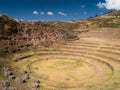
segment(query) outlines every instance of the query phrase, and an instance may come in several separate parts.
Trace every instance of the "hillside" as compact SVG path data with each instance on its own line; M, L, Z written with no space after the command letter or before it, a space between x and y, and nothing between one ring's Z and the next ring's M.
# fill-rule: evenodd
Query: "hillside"
M95 27L99 28L104 27L115 28L119 28L120 26L120 11L114 11L116 12L111 12L104 14L98 16L97 14L95 17L91 17L86 19L80 20L75 21L75 22L80 24L82 28L83 27L87 27L85 28L90 27Z
M9 16L4 15L0 15L0 35L8 35L9 36L15 33L18 33L21 28L19 23L13 19L8 17Z
M19 51L26 50L28 49L37 47L42 46L48 47L52 45L52 43L61 42L65 41L63 40L68 40L72 39L77 38L73 31L74 28L77 28L77 26L78 25L64 22L50 22L32 21L17 21L4 15L0 15L0 43L1 45L0 50L1 54L7 53L11 53Z
M17 21L4 15L0 16L1 21L0 22L1 27L0 48L0 90L120 90L120 20L120 11L115 11L117 12L112 12L108 13L98 16L81 20L61 22L35 21Z
M118 40L119 42L120 38L120 11L113 11L115 12L111 12L100 15L99 16L97 15L94 17L92 17L80 20L73 21L74 23L79 24L79 27L81 27L77 30L75 30L81 32L84 31L82 32L87 31L91 31L87 33L86 34L85 36L89 37L89 36L97 38L102 38L106 39L104 38L111 40ZM81 34L80 36L82 36Z

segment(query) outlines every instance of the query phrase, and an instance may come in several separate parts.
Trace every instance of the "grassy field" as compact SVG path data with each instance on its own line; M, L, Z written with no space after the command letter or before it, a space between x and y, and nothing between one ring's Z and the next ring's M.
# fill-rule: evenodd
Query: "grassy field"
M71 41L63 44L56 44L48 48L40 48L36 50L27 51L23 53L18 53L14 54L11 56L9 56L9 59L11 59L11 65L14 70L14 72L17 76L21 76L20 72L22 72L22 70L26 70L31 73L30 74L30 79L28 83L34 78L38 78L41 82L40 86L41 85L40 89L43 90L119 90L120 88L120 43L118 42L110 41L101 39L89 38L82 38L80 39L75 41Z

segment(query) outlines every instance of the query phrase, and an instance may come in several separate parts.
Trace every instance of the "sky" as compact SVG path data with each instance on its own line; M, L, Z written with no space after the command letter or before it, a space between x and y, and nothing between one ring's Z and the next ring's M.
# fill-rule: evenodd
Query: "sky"
M16 19L21 20L37 20L54 21L62 21L73 20L77 20L90 17L97 15L99 15L107 12L111 10L119 10L120 8L120 0L0 0L0 14L4 14Z

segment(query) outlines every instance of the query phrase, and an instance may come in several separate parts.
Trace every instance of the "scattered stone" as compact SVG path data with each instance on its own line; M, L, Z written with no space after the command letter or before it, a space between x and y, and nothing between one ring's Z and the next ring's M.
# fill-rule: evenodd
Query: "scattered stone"
M0 86L3 87L9 87L10 86L10 82L6 80L0 80Z
M30 79L30 76L26 75L25 77L25 81L26 80Z
M39 84L35 83L31 83L30 86L32 90L37 90L38 87L39 89Z
M38 90L39 86L40 87L39 83L40 85L40 81L36 79L34 79L29 85L29 86L31 89L32 90Z
M5 87L1 90L18 90L18 88L16 87L9 86L11 87Z
M18 88L16 87L12 87L12 86L7 89L9 90L18 90Z
M25 79L21 77L18 77L14 80L17 82L21 84L26 82L26 80Z
M8 76L10 75L14 75L13 74L11 71L7 71Z
M16 78L15 75L11 75L7 77L10 79L15 79Z
M6 67L4 67L4 76L7 77L10 75L13 75L12 70L11 72L10 68Z
M25 70L23 71L22 72L23 76L24 75L29 73Z
M28 73L25 75L30 77L30 74Z
M6 70L10 70L10 68L8 67L6 67Z
M32 82L36 83L40 83L40 81L36 79L35 78Z

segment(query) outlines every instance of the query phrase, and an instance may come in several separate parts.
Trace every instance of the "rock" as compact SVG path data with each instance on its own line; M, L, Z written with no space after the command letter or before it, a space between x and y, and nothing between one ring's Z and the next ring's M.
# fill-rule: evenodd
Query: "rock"
M5 87L1 90L18 90L18 88L16 87L9 86L11 87Z
M29 76L31 75L28 73L24 75Z
M16 87L12 87L12 86L7 89L9 90L18 90L18 88Z
M31 83L30 86L32 88L36 88L36 89L40 86L36 83Z
M27 80L31 78L29 76L25 76L25 80Z
M40 81L36 79L32 80L32 81L29 85L29 86L31 89L32 90L36 90L40 87L39 83L40 85Z
M7 70L9 71L7 71L8 76L11 75L13 75L12 71Z
M28 73L25 69L24 71L22 71L23 76L24 75Z
M26 82L26 80L25 79L21 77L18 77L14 80L17 82L21 84Z
M10 79L15 79L16 78L15 75L11 75L7 77Z
M10 82L6 80L0 80L0 86L3 87L9 87L10 86Z
M36 79L35 78L32 82L36 83L40 83L40 81Z
M6 67L4 67L4 76L7 77L10 75L13 75L12 70L11 72L10 68Z

